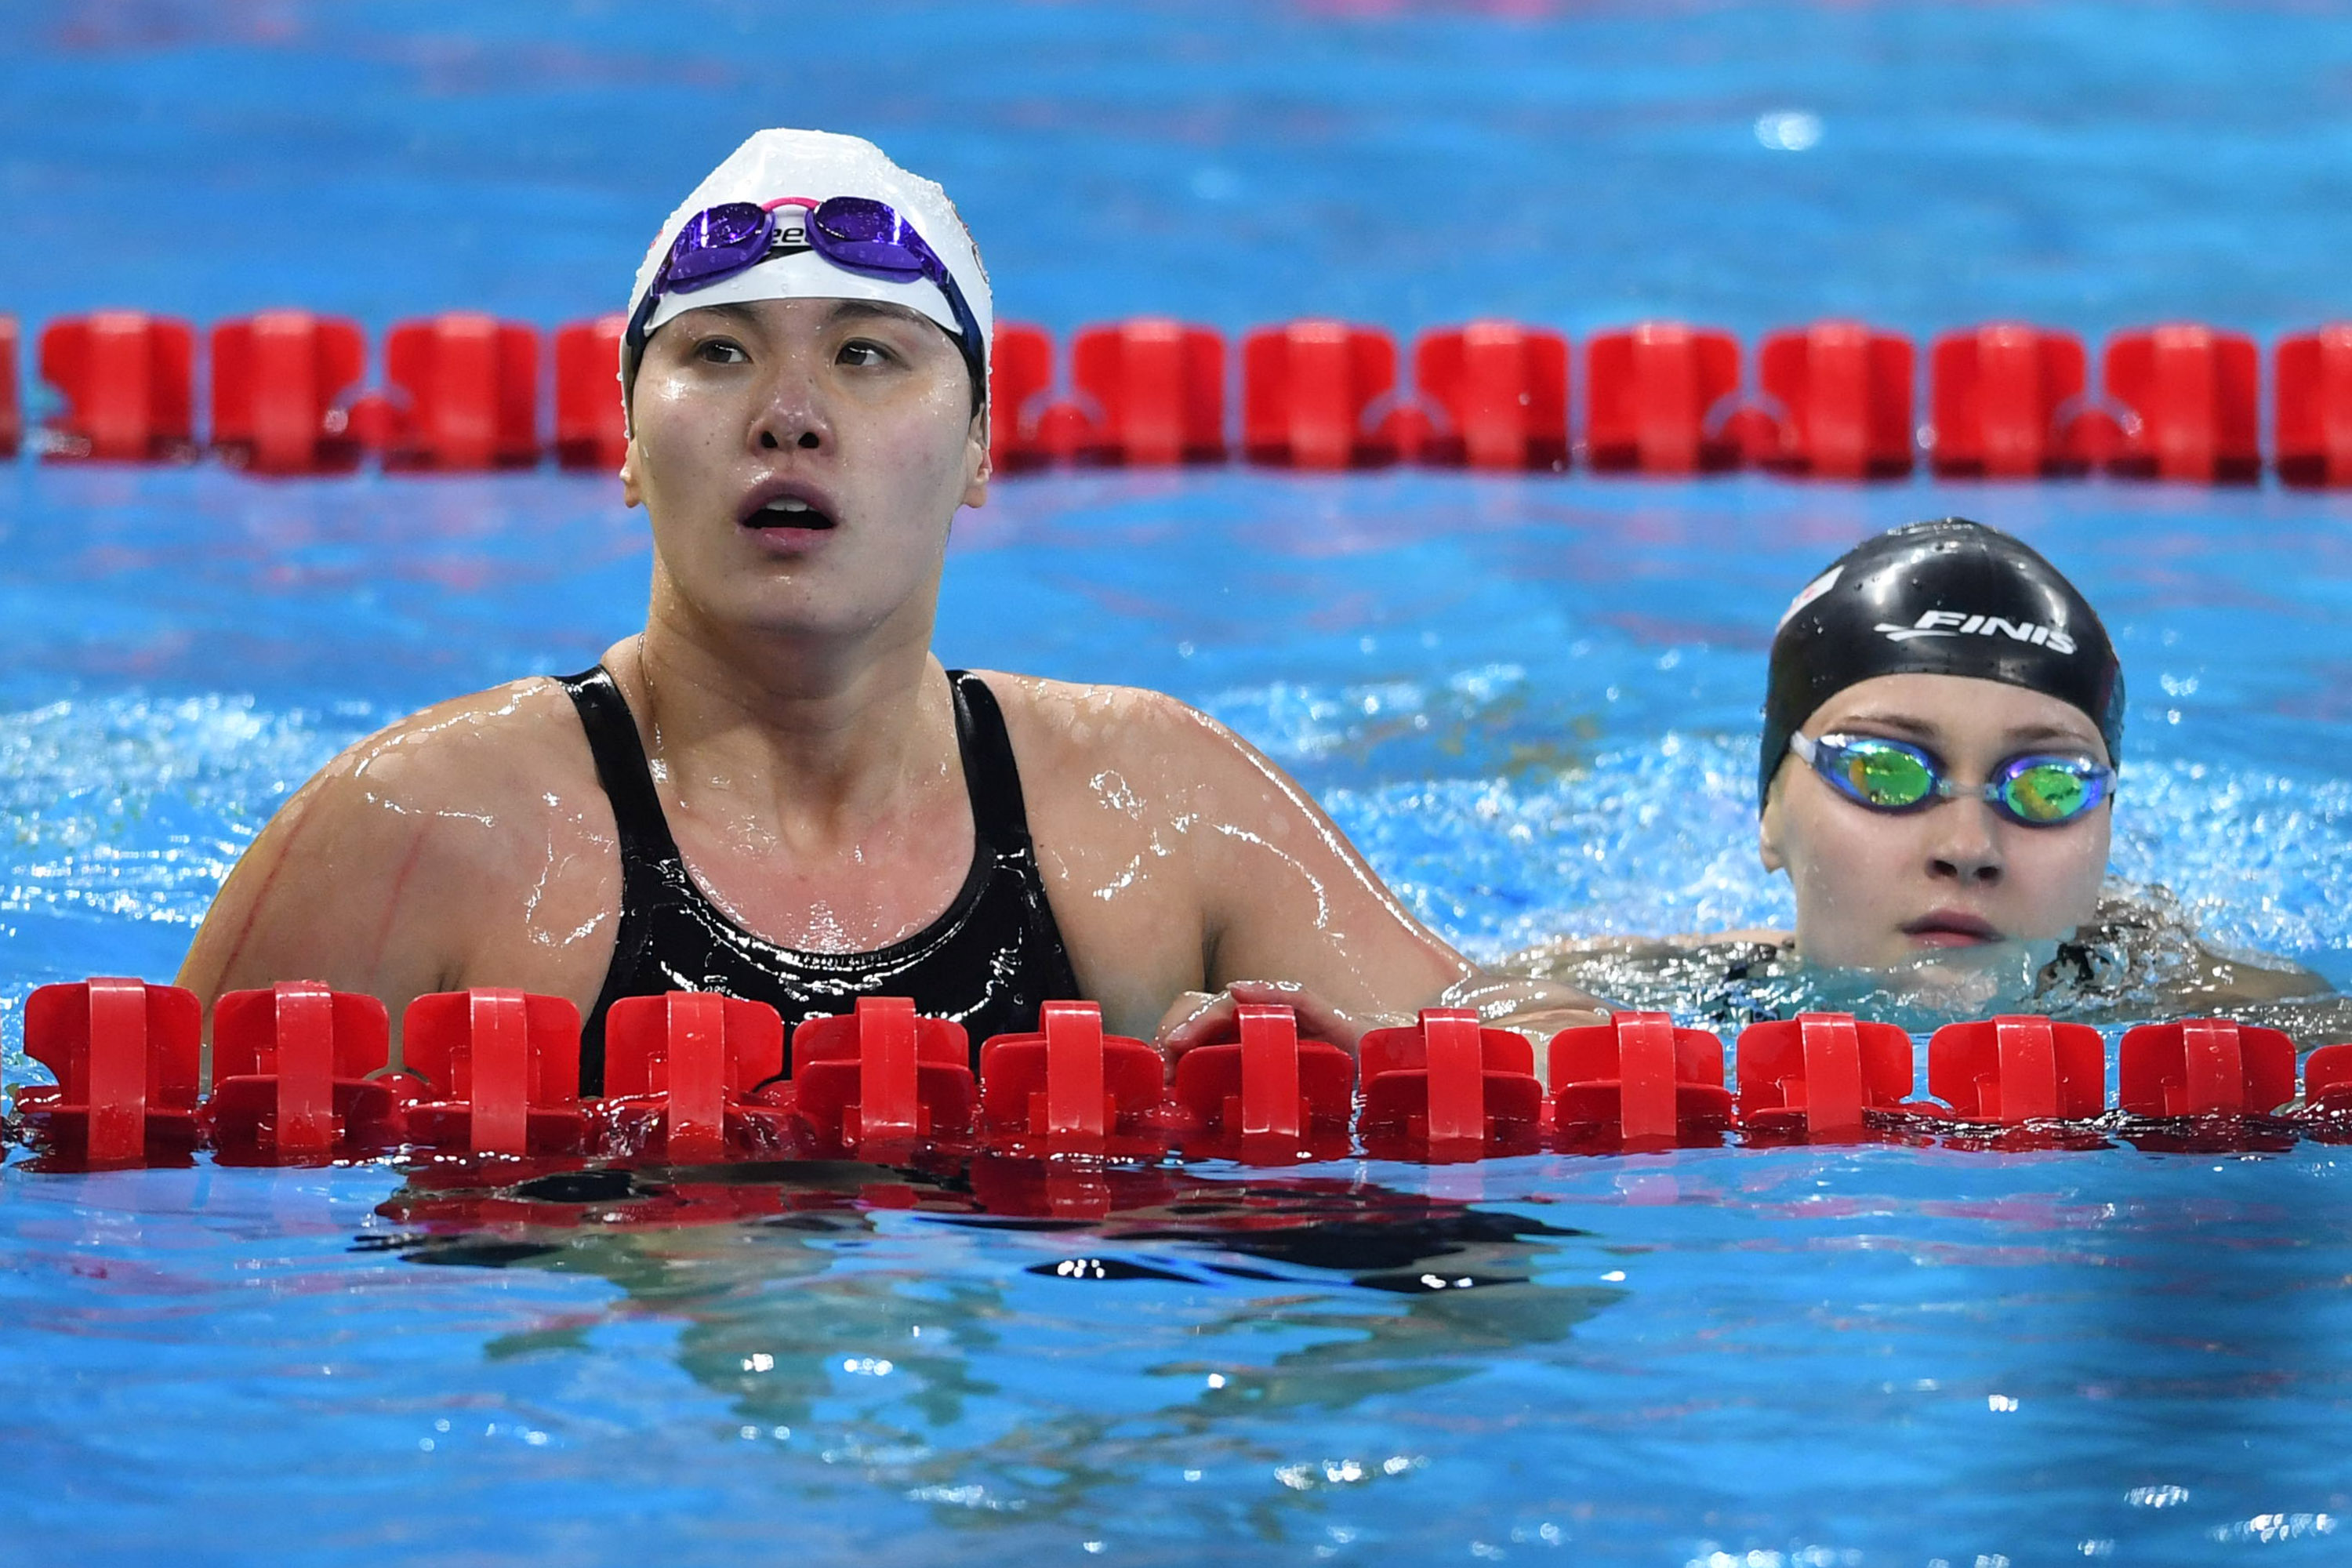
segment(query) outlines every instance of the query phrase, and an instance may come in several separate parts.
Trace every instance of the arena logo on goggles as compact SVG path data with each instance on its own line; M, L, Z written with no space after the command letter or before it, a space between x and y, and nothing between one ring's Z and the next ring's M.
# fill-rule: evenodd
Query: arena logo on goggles
M2059 655L2070 655L2077 650L2074 640L2061 630L2037 623L2011 621L2001 617L1938 610L1925 611L1909 627L1879 622L1874 628L1896 643L1925 637L2007 635L2010 638L2047 648Z

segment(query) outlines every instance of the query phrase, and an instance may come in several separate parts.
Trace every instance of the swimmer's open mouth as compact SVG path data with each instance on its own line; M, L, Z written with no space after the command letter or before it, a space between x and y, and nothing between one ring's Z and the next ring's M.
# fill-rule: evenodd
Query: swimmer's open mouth
M2004 934L1990 922L1968 911L1954 910L1937 910L1902 925L1900 931L1924 946L1973 945L2001 941Z
M822 496L810 488L788 481L765 483L753 491L739 512L739 525L758 530L779 529L829 531L836 526Z

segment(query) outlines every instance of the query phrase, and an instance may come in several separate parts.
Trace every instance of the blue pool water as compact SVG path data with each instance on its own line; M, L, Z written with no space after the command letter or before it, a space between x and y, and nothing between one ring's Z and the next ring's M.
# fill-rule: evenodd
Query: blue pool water
M1990 1155L1887 1148L1189 1173L1107 1223L1010 1226L957 1187L857 1173L754 1173L677 1225L637 1196L488 1229L451 1218L392 1169L46 1175L0 1166L0 1560L713 1562L1528 1560L1736 1566L2339 1557L2352 1218L2331 1147L2269 1156ZM1239 328L1318 310L1411 329L1490 311L1585 330L1660 311L1755 331L1832 310L1916 331L2004 314L2095 331L2178 314L2270 333L2343 314L2352 30L2317 6L1604 6L1334 3L1294 5L41 6L0 6L0 182L12 209L0 303L28 321L101 303L218 315L287 301L366 318L478 304L547 323L607 308L673 195L753 124L797 121L865 132L950 185L985 245L1005 316L1057 327L1148 309ZM2074 574L2116 628L2133 688L2117 874L2174 891L2216 944L2282 955L2352 985L2352 501L2263 489L1635 483L1393 473L1318 479L1243 471L1024 478L959 525L938 643L949 661L1161 686L1221 715L1301 776L1429 920L1485 956L1554 934L1701 929L1786 918L1750 847L1752 752L1764 643L1788 590L1866 531L1951 510L2011 526ZM639 612L647 545L605 480L569 476L258 483L219 472L1 468L0 1052L22 1074L16 1009L33 985L100 971L168 975L226 867L284 795L344 742L438 695L586 662ZM728 1220L730 1201L782 1189L788 1215Z

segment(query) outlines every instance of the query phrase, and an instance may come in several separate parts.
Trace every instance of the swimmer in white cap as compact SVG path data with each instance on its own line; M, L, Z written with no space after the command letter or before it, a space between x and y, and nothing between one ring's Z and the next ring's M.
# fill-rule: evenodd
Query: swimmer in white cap
M1109 1026L1180 1049L1213 1037L1238 999L1294 1002L1308 1032L1350 1044L1361 1028L1436 1004L1470 1005L1537 1035L1589 1017L1590 998L1560 984L1491 976L1418 923L1295 783L1218 723L1160 693L944 669L929 648L951 518L987 499L990 288L970 236L943 192L853 137L773 130L751 137L673 212L637 274L621 360L630 437L622 476L628 502L646 508L656 548L647 624L578 677L530 679L429 709L352 748L293 796L238 863L202 928L181 976L203 996L303 976L383 997L394 1012L424 992L501 985L572 998L589 1023L583 1089L600 1087L604 1015L621 996L709 988L773 1003L788 1021L846 1010L858 994L912 995L925 1011L962 1020L973 1039L1033 1027L1045 999L1097 999Z

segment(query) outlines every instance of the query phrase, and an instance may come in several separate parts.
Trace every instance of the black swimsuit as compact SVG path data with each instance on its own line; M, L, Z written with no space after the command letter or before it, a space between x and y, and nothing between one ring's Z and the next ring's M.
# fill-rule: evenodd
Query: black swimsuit
M679 990L709 991L770 1003L782 1013L787 1031L805 1017L849 1012L859 995L909 996L923 1014L954 1019L966 1026L973 1053L993 1034L1035 1030L1042 1002L1080 994L1036 865L1015 761L998 704L985 683L965 671L949 671L958 738L976 829L973 859L964 884L943 915L912 936L871 952L824 953L788 950L743 929L718 909L695 884L667 827L635 721L616 684L602 665L560 681L576 706L615 819L624 874L619 922L612 965L583 1034L582 1093L602 1092L605 1016L616 999Z

